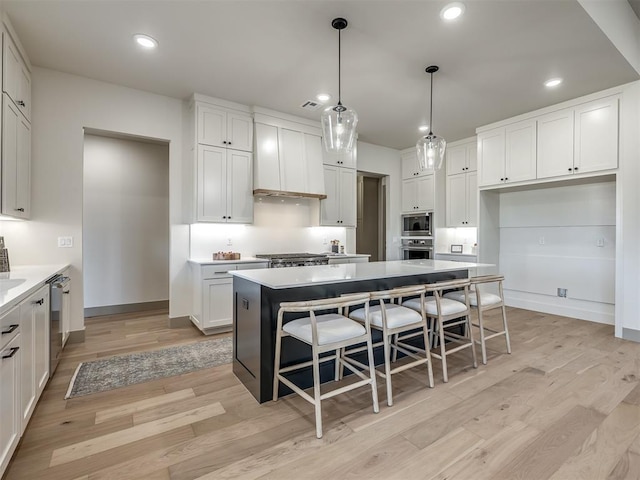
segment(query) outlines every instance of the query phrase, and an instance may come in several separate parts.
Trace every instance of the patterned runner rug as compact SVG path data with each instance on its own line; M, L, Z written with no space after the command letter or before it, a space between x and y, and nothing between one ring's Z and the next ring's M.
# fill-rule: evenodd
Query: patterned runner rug
M65 399L101 392L171 376L179 375L206 368L232 362L232 337L225 337L191 344L177 346L153 351L136 353L128 355L116 356L106 359L81 363L77 368L70 382Z

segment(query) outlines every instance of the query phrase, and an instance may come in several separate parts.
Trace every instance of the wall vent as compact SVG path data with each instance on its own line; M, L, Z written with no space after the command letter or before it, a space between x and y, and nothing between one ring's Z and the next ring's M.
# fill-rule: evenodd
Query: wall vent
M300 105L302 109L314 111L319 109L323 105L317 101L309 100Z

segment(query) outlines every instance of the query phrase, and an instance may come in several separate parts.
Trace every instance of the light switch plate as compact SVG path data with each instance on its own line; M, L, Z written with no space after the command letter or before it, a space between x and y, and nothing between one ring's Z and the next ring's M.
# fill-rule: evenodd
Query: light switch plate
M73 237L69 236L61 236L63 237L58 237L58 247L61 248L69 248L73 247Z

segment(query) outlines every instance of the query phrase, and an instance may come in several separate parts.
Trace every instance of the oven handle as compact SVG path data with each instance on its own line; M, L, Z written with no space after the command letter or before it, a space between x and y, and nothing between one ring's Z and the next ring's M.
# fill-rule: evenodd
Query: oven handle
M433 251L433 247L429 247L411 246L405 246L404 245L403 250L410 251Z

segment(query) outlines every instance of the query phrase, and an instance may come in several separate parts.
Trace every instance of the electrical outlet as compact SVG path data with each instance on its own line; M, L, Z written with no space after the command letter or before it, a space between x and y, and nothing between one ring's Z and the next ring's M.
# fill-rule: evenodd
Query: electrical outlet
M540 236L539 239L539 245L544 245L545 243L545 238L544 236Z
M227 246L232 246L232 240L233 239L229 238L227 240Z
M603 238L598 238L596 242L596 246L599 247L604 247L605 241L605 239Z
M327 237L324 237L323 240L323 245L324 245L328 244L328 240Z
M69 236L66 236L62 237L58 237L58 247L61 248L69 248L73 247L73 237Z
M565 288L558 288L557 291L557 296L562 298L566 298L567 296L567 289Z

